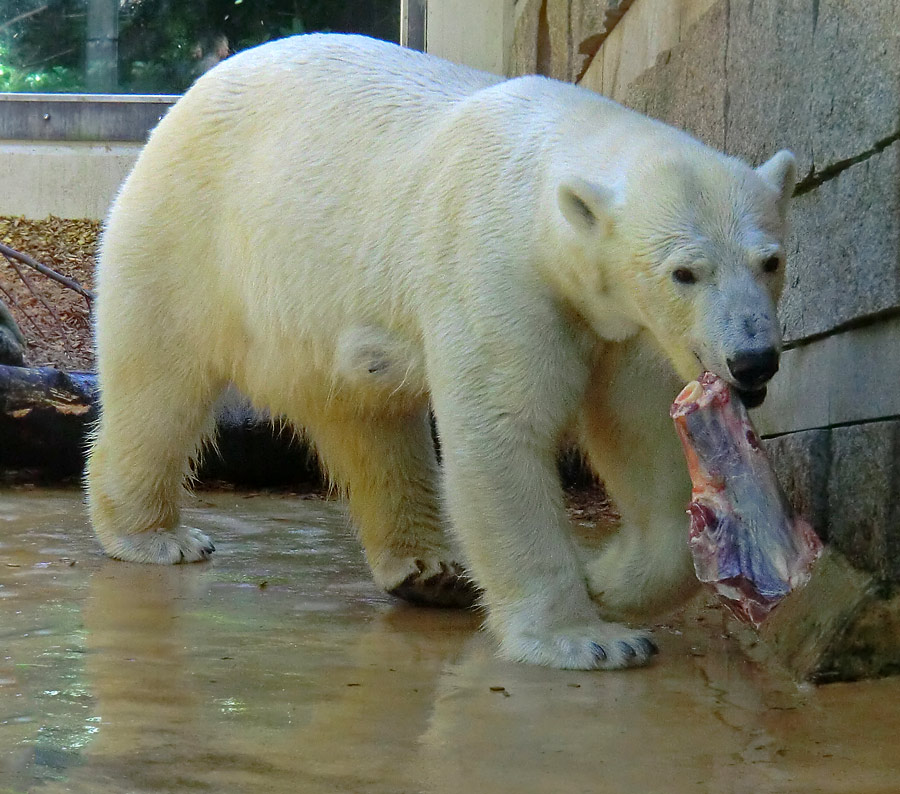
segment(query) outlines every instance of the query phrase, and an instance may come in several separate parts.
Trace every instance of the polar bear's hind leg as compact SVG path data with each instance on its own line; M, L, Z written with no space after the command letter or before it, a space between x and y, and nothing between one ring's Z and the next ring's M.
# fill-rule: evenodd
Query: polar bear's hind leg
M168 564L206 560L214 550L211 540L199 530L179 525L181 499L192 459L196 458L203 438L213 432L212 405L219 392L218 384L195 369L188 371L170 362L149 360L158 354L149 344L140 361L117 361L113 351L104 362L101 421L88 463L88 499L92 523L103 549L110 557L135 562Z
M413 412L370 414L328 412L307 425L318 453L332 480L348 493L351 516L357 528L376 584L385 591L411 602L436 606L468 607L474 602L478 594L445 532L438 496L438 465L432 438L427 402L422 401Z

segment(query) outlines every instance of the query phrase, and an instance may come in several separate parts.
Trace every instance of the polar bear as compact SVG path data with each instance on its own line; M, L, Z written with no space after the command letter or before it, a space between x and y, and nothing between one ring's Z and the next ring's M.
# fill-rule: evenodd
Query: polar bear
M361 36L310 35L281 40L236 55L200 78L158 125L113 205L102 242L95 316L103 413L89 460L88 495L93 526L107 554L128 561L163 563L204 560L214 549L206 535L179 523L179 497L202 442L212 431L212 407L228 383L308 434L335 483L344 488L376 583L412 601L465 604L478 590L504 657L561 668L608 669L645 664L657 649L648 634L623 622L670 607L692 592L695 584L686 541L689 479L666 408L684 380L710 368L758 402L777 366L780 338L774 303L783 282L785 217L795 178L794 158L784 151L756 169L582 88L535 76L507 80ZM582 557L568 530L555 462L559 439L573 430L621 509L623 528L595 557ZM444 456L438 465L430 431L432 406Z

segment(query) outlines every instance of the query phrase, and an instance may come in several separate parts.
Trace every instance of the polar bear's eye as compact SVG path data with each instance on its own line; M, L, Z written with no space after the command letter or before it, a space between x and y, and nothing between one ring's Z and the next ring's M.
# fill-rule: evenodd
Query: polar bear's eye
M674 271L672 275L675 281L684 284L692 284L697 282L697 276L693 271L687 268L679 268Z
M772 256L764 261L762 266L763 272L771 274L777 272L780 266L780 259L776 256Z

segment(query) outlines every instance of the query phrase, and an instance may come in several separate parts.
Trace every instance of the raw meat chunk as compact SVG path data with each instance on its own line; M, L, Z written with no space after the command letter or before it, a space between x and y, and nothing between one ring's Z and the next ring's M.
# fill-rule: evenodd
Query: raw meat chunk
M683 445L692 482L692 500L687 510L690 517L689 543L698 579L711 585L737 617L759 626L769 613L789 592L807 583L813 564L820 554L823 545L808 523L795 515L780 486L742 403L726 382L708 372L682 389L670 410Z

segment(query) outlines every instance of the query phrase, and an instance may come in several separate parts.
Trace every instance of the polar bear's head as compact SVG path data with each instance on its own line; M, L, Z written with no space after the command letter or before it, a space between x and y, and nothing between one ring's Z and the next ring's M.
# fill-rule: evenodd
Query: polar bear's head
M681 377L692 380L702 368L710 370L740 389L748 405L758 404L765 397L765 384L777 370L782 341L775 306L783 284L787 208L797 179L794 155L783 150L757 169L699 147L649 158L631 169L615 184L565 177L558 185L559 208L575 251L566 280L579 294L571 296L600 335L615 339L644 327L653 335Z

